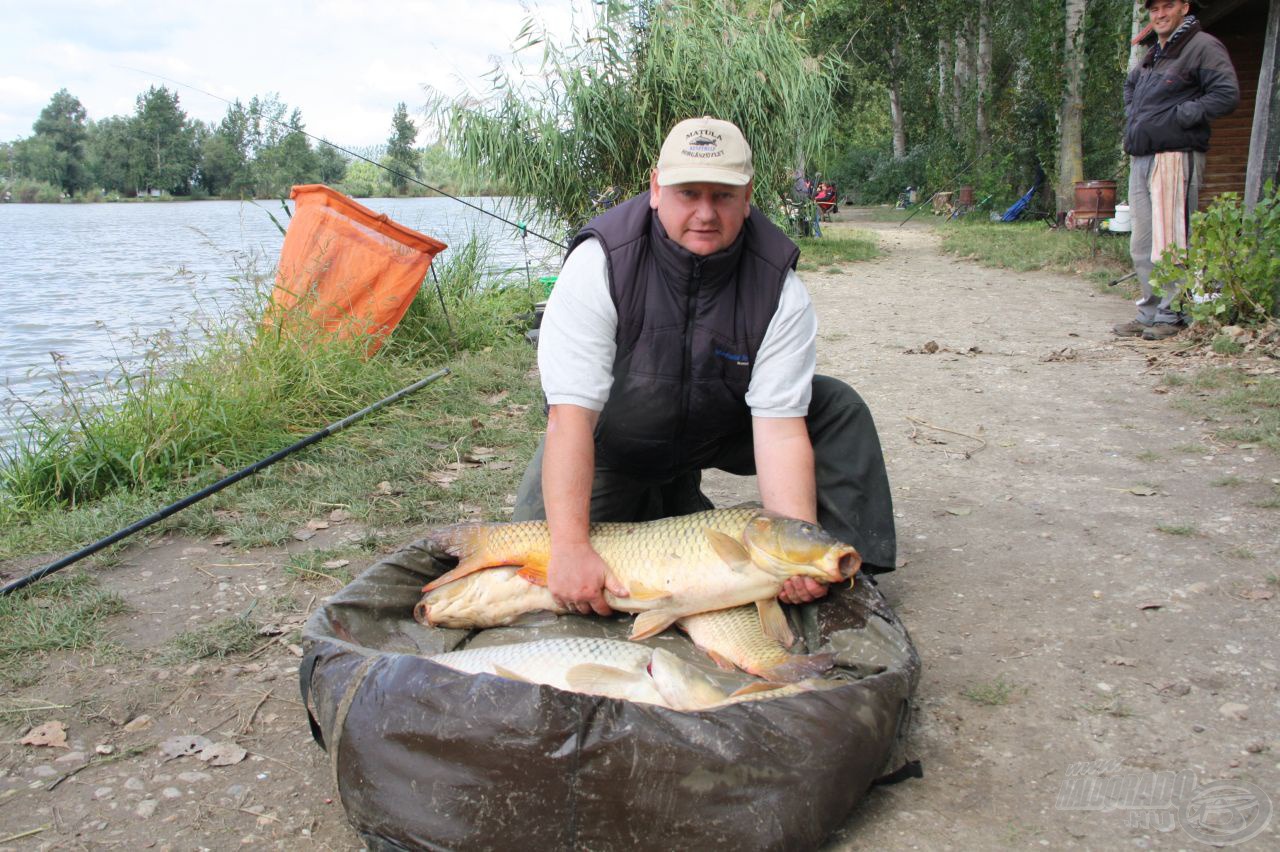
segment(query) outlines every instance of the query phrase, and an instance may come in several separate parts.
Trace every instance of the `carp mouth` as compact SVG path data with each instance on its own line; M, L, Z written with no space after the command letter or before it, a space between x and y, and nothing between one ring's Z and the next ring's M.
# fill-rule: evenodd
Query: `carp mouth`
M835 581L851 579L861 566L862 560L859 553L853 547L849 547L844 551L837 555L837 568L838 576Z

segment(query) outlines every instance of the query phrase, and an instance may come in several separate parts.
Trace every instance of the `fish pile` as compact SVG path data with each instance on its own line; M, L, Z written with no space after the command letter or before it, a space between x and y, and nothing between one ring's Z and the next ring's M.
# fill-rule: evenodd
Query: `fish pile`
M431 656L429 660L469 674L491 674L518 681L544 684L566 690L655 705L683 712L704 711L741 703L837 686L835 682L814 680L793 684L752 684L733 693L726 693L709 678L670 652L634 643L599 638L569 637L463 649Z
M807 683L832 666L831 654L793 655L787 650L795 641L776 597L789 577L811 577L829 583L852 578L861 561L855 549L834 539L815 525L750 507L709 511L651 522L591 524L590 542L629 593L628 597L605 596L611 608L637 613L630 639L646 639L676 624L723 669L737 668L772 682ZM422 624L439 627L484 628L516 624L539 612L551 616L565 614L545 586L551 539L545 521L498 524L458 524L435 532L430 539L436 548L459 559L458 566L427 585L413 615ZM754 693L750 688L741 696L676 698L650 683L645 694L663 699L649 702L684 710L692 702L703 708ZM562 678L553 684L586 692L581 669L572 685ZM760 697L777 697L776 685L760 684ZM510 668L504 670L541 683L550 681ZM613 667L632 672L634 665ZM575 665L596 665L590 660Z

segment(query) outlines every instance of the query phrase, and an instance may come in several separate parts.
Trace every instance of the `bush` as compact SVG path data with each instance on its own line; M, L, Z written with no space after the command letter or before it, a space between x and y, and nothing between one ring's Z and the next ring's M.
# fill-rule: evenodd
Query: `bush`
M0 180L0 198L5 192L9 193L10 201L24 203L57 203L62 201L62 189L56 186L42 181L22 178L7 182Z
M1238 193L1224 193L1205 211L1192 214L1192 242L1184 252L1171 247L1153 270L1152 283L1160 292L1189 278L1190 283L1184 292L1184 310L1196 320L1235 324L1260 323L1280 314L1280 256L1275 249L1280 243L1280 195L1270 180L1253 211L1246 211Z

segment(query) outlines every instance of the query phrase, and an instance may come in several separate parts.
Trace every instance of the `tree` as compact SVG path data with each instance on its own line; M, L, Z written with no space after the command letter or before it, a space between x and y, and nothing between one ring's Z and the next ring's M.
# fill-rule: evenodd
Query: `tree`
M578 31L562 50L528 24L522 36L525 48L546 42L541 77L522 81L496 68L490 97L482 103L457 101L445 111L446 138L472 173L506 181L514 195L527 198L539 212L574 227L593 213L592 194L611 186L630 194L644 189L666 133L679 119L708 114L735 122L743 129L753 148L755 170L754 201L767 210L777 210L797 159L811 159L827 145L833 121L831 105L840 66L834 56L822 61L810 56L796 26L779 12L747 15L734 0L673 0L634 8L608 4L590 31Z
M228 108L226 113L202 144L200 177L202 185L211 194L227 197L253 196L254 180L250 155L250 119L249 112L240 100L236 99Z
M198 158L194 130L180 106L178 94L163 87L150 86L146 93L138 96L132 128L139 158L134 164L138 188L156 188L166 190L177 195L187 194L196 175Z
M109 191L124 192L135 190L138 186L131 171L131 164L141 160L141 155L135 152L138 142L134 136L130 119L122 116L112 116L90 124L87 143L89 169L95 185Z
M40 149L49 153L50 161L36 167L47 175L44 179L59 186L69 194L88 187L88 175L85 167L86 112L81 102L64 88L54 94L49 104L45 106L33 126L35 136L47 144Z
M1065 214L1074 201L1074 184L1083 180L1083 116L1084 106L1082 94L1084 71L1085 39L1083 24L1088 0L1064 0L1065 20L1064 64L1064 83L1059 119L1058 169L1057 180L1057 213Z
M399 193L404 193L408 186L409 178L417 178L419 174L419 166L418 153L412 148L418 134L417 125L409 118L405 102L399 102L393 116L392 131L387 144L385 163L393 172L390 176L391 184Z
M316 146L315 153L317 175L320 182L331 186L342 182L345 178L348 166L348 158L332 145L322 143Z

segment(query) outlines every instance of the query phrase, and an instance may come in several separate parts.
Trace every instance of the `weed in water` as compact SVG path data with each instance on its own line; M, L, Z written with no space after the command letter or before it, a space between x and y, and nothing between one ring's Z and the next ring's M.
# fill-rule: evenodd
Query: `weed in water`
M1215 487L1236 487L1244 484L1244 480L1239 477L1232 475L1228 475L1215 480L1211 484Z
M1211 345L1212 351L1218 354L1227 355L1240 355L1244 350L1243 345L1237 340L1229 335L1219 334L1213 338Z
M1171 535L1188 537L1195 536L1199 534L1197 527L1193 524L1166 524L1162 523L1156 525L1156 529L1161 532Z
M258 623L247 615L229 617L203 627L181 633L174 637L160 653L161 661L168 664L188 662L210 657L223 658L227 656L252 650L261 640Z
M992 681L976 684L967 687L961 692L962 696L976 703L988 706L997 706L1007 704L1017 686L1005 680L1002 674Z

